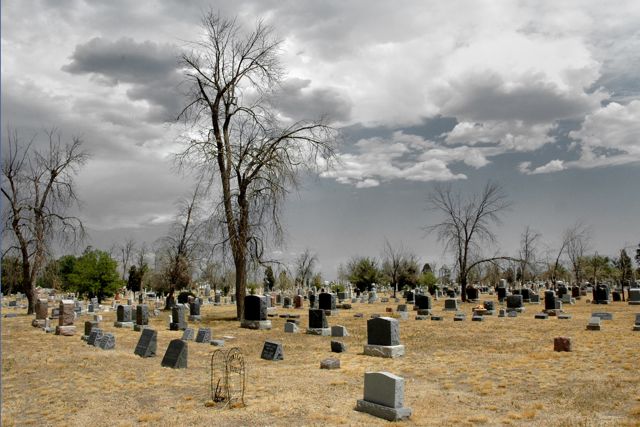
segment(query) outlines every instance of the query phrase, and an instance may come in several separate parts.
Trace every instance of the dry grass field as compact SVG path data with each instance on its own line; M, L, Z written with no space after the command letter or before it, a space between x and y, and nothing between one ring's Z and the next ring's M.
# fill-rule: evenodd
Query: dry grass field
M532 318L544 305L527 305L526 312L515 318L487 317L484 322L471 322L471 304L462 305L468 320L453 323L453 313L444 311L444 322L414 321L415 311L400 326L406 356L394 360L364 356L362 352L366 337L366 321L371 313L385 314L385 307L396 307L391 303L359 304L330 318L328 323L345 325L351 336L341 339L348 345L348 353L332 354L329 348L331 338L303 334L307 324L307 310L278 309L279 313L301 313L301 334L284 334L284 319L272 317L273 329L267 332L241 329L238 322L229 320L234 314L234 306L203 306L201 326L212 327L214 338L233 336L224 346L238 346L244 354L247 366L246 407L222 411L206 406L209 399L210 356L216 347L189 342L188 370L173 370L159 366L169 340L181 337L182 332L167 330L167 311L149 322L158 332L158 357L145 359L133 355L140 333L113 327L115 312L103 313L102 329L116 334L116 350L103 351L80 340L86 315L77 319L78 335L71 337L55 336L30 326L32 316L2 319L2 425L7 426L117 426L140 425L167 426L196 425L237 426L332 425L385 425L385 421L354 410L356 400L363 396L363 379L365 371L389 371L405 378L405 406L413 407L413 416L404 425L529 425L562 426L640 425L640 332L632 332L634 316L640 309L620 302L604 306L587 304L584 299L564 309L574 317L570 320ZM259 359L263 343L267 338L283 342L285 360L276 362ZM613 321L603 321L602 331L584 330L592 311L610 311L615 315ZM573 341L573 353L553 352L554 336L570 336ZM343 364L340 370L319 370L320 360L335 355ZM442 313L443 300L434 302L434 313ZM358 311L365 314L364 318L353 318Z

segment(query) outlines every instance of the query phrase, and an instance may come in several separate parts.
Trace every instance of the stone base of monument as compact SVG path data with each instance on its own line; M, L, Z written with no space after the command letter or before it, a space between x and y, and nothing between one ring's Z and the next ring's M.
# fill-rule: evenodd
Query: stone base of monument
M133 328L134 328L134 331L140 332L145 329L150 328L150 326L148 325L141 325L135 324Z
M331 329L329 328L307 328L306 331L307 334L323 336L331 336Z
M429 320L430 318L430 316L428 315L416 315L415 320Z
M119 328L133 328L134 324L133 322L114 322L114 327Z
M258 330L270 330L272 327L272 322L269 320L258 321L256 320L242 320L241 322L241 326L242 328Z
M562 310L554 309L551 309L542 311L550 316L557 316L562 313Z
M394 408L385 406L359 399L355 409L360 412L364 412L377 417L390 421L396 421L405 419L411 416L412 412L411 408L404 407L400 408Z
M324 310L325 314L325 316L337 316L339 312L337 309L335 310Z
M34 319L32 322L32 326L41 328L45 327L45 323L46 323L45 319Z
M522 313L525 312L525 307L522 307L510 308L508 306L507 311L514 311L518 313Z
M58 335L67 336L71 336L75 334L76 332L76 327L73 325L69 325L67 326L56 326L55 330L55 334Z
M365 344L364 347L364 355L386 358L394 358L404 356L405 352L405 346L403 345L386 346L382 345L375 345Z
M628 301L628 304L631 305L640 305L640 301Z
M633 328L633 331L640 331L640 324L635 324Z
M201 321L201 315L189 315L188 320L192 322L197 321Z

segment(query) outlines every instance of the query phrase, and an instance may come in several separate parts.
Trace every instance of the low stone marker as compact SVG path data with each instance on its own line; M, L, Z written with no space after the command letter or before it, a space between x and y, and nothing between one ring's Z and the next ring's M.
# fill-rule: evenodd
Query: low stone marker
M534 317L536 319L542 319L544 320L549 318L549 314L545 313L536 313Z
M195 332L193 328L186 328L184 331L181 339L184 341L192 341L194 340Z
M115 336L110 333L106 333L96 340L95 345L97 347L98 347L103 350L111 350L115 349Z
M218 339L214 339L210 341L210 344L217 347L223 347L225 343L225 340Z
M327 358L323 360L322 359L320 366L321 369L339 369L340 367L340 360L336 358Z
M262 349L261 358L266 360L275 361L284 360L283 348L281 343L273 341L265 341Z
M197 343L204 343L209 344L209 343L211 339L211 328L206 327L204 328L199 328L196 336L195 341Z
M284 325L284 332L287 333L296 333L300 330L299 329L296 323L287 321Z
M400 344L399 323L396 319L385 317L378 317L367 321L367 343L364 347L364 355L388 358L393 358L403 356L405 351L404 345Z
M598 317L602 320L613 320L613 314L609 312L593 312L591 315L591 317Z
M498 317L505 317L506 315L506 310L504 308L500 308L499 311Z
M433 315L431 317L432 322L433 321L443 321L444 319L444 317L443 316Z
M563 313L562 314L558 314L557 317L560 320L569 320L573 317L572 316L571 314Z
M459 302L457 299L453 298L446 298L444 302L444 311L458 311L459 309Z
M571 344L571 338L567 337L555 337L554 340L554 351L559 352L570 352L572 351Z
M347 351L347 347L346 346L343 342L332 340L331 343L331 351L337 353L342 353Z
M517 317L517 311L513 310L514 311L508 311L507 317L511 317L513 318Z
M480 315L473 315L472 317L472 321L484 321L484 316Z
M461 312L459 312L455 314L453 320L456 321L464 321L466 318L466 314Z
M388 372L366 372L364 382L364 399L358 400L355 409L389 421L396 421L408 418L412 413L412 409L404 406L404 379Z
M600 317L592 316L590 319L588 324L586 328L588 330L601 330L601 319Z
M134 354L144 358L156 356L157 346L157 331L147 328L141 331L142 332L135 349Z
M163 367L167 367L175 369L183 369L187 368L188 352L188 347L187 342L180 339L173 339L169 344L162 360L161 365Z
M99 328L95 327L93 327L91 332L88 338L87 339L87 344L94 346L96 345L96 341L100 338L101 338L103 334L103 330Z
M639 313L635 315L635 321L633 329L633 331L640 331L640 313Z
M334 337L345 337L349 335L346 328L344 326L340 325L335 325L331 327L331 336Z

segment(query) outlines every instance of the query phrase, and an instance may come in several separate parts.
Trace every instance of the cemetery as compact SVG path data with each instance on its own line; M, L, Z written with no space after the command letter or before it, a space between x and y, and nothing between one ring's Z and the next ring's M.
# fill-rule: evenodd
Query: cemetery
M457 313L444 310L450 299L414 299L421 309L441 313L441 322L422 322L385 312L385 302L355 302L352 310L341 310L327 317L323 309L298 310L284 307L286 299L274 310L280 315L269 317L272 329L249 329L234 319L234 304L206 302L198 307L200 320L188 322L188 306L153 315L153 301L122 310L128 304L105 304L94 311L85 310L74 316L66 311L74 302L49 303L59 314L50 333L32 325L33 318L43 318L42 309L29 317L3 300L4 311L17 311L17 317L3 318L3 425L13 425L11 420L21 419L21 425L32 423L176 425L180 424L253 425L314 424L383 425L390 419L409 425L523 425L633 425L640 413L637 353L640 345L640 316L635 306L620 301L603 306L579 301L564 312L571 315L567 321L547 314L543 306L511 301L511 307L528 309L515 317L481 314L483 307L501 311L508 306L493 295L480 293L482 304L457 302ZM245 379L242 404L226 405L212 401L209 379L212 374L212 355L217 348L242 354ZM328 334L285 333L298 322L305 327L312 324ZM70 336L56 335L58 324L83 330ZM136 322L146 323L144 328L125 327L129 313L137 313ZM95 412L112 414L104 422L95 420ZM64 409L56 404L60 392L66 397ZM384 291L378 291L378 297L392 298ZM454 322L456 316L467 317L466 321ZM29 399L20 398L20 393L29 393ZM482 323L468 322L480 316Z

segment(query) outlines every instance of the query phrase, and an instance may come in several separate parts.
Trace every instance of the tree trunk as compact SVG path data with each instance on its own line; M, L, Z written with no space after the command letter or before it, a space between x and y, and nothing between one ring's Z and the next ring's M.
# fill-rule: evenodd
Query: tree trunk
M235 279L236 293L236 300L237 316L238 320L243 319L244 311L244 298L246 294L246 264L244 254L238 254L235 263L236 275Z
M35 313L35 302L36 298L35 279L31 275L31 266L27 256L23 256L22 271L23 285L24 289L28 302L28 309L27 314L29 315Z
M169 293L165 300L165 305L164 310L171 310L175 304L174 292L175 292L174 286L171 286Z
M466 275L461 275L461 281L460 279L461 285L461 294L462 302L466 302L467 298L466 297L467 277Z

